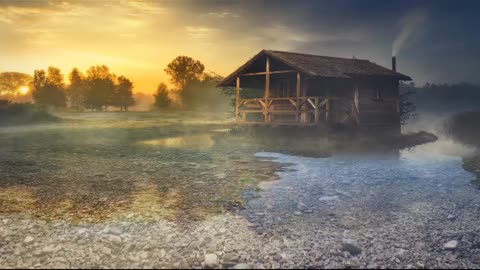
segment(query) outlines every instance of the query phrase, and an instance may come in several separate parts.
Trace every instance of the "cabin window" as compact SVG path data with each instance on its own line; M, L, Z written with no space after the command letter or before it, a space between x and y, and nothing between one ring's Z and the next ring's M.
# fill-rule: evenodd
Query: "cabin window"
M384 97L383 94L384 90L380 88L376 88L375 90L374 88L373 95L373 99L378 101L382 101Z

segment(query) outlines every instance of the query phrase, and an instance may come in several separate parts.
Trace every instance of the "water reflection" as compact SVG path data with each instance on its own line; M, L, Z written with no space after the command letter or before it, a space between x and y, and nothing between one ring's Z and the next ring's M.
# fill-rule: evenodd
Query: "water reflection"
M170 148L209 148L214 145L214 141L211 136L212 135L206 134L199 135L188 135L173 137L141 141L140 143L148 145L160 146Z

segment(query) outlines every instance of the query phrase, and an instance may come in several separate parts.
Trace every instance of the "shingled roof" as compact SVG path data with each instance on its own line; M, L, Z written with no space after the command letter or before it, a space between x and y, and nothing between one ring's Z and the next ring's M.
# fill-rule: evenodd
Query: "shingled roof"
M351 78L355 76L376 76L391 77L400 80L412 80L409 76L396 72L366 60L351 58L344 58L306 54L271 50L263 50L218 84L218 86L228 86L235 77L239 76L256 60L261 56L266 55L285 64L302 73L312 76L334 78Z

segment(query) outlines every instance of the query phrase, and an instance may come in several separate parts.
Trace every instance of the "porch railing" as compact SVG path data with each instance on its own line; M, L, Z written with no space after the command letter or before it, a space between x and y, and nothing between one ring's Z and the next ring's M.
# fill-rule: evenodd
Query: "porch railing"
M357 124L359 124L359 116L358 106L354 99L341 98L337 97L330 97L314 96L312 97L276 97L267 99L263 98L240 99L237 101L236 114L236 119L238 123L253 124L278 124L312 126L317 125L324 121L329 123L331 114L331 102L335 100L340 100L350 108L351 114L346 117L352 117ZM260 120L253 120L249 119L251 114L261 114ZM283 116L294 116L289 119Z

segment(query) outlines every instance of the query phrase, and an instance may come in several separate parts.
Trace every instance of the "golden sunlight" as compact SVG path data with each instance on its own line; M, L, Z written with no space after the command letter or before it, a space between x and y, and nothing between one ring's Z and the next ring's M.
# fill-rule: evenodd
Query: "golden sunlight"
M27 86L23 86L19 88L18 93L22 95L26 95L29 91L29 87Z

